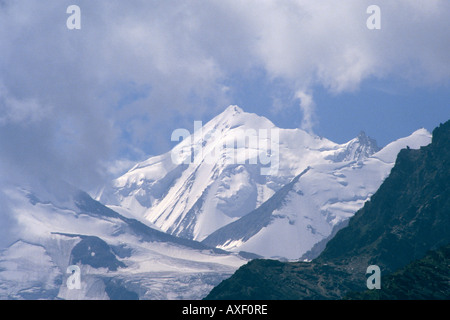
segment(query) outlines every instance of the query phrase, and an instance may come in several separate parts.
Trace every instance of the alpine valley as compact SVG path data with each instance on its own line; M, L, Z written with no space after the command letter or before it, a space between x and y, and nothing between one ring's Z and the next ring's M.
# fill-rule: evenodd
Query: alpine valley
M15 238L0 254L0 299L202 299L215 287L208 298L244 297L226 286L242 273L256 265L259 271L271 266L272 273L284 268L283 260L316 260L328 243L333 243L321 255L338 256L349 240L344 231L359 221L361 230L366 230L362 218L353 217L358 210L370 206L374 195L389 175L398 157L408 158L414 151L431 143L431 134L424 128L381 148L363 132L347 143L339 144L298 129L279 129L268 119L244 111L235 105L230 107L186 137L170 151L134 165L128 172L90 194L55 179L33 183L9 183L2 186L0 199L13 220ZM67 267L77 264L81 271L81 289L69 289ZM313 263L303 262L310 268L327 268ZM259 260L254 258L271 258L277 260ZM403 263L393 266L392 270L401 267Z

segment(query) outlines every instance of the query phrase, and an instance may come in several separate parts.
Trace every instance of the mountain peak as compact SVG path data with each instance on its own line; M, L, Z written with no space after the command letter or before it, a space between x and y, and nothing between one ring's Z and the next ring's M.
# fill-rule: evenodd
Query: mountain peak
M418 136L422 135L431 137L432 135L428 130L424 128L421 128L417 130L412 133L411 136Z
M252 115L250 114L245 112L243 109L236 105L230 105L222 112L213 118L212 121L217 120L220 122L229 122L234 120L244 115Z
M360 131L360 132L356 139L361 144L359 145L365 146L369 148L371 153L372 154L380 150L375 139L374 139L369 136L368 137L364 131Z
M344 144L342 149L335 153L331 158L334 162L349 161L359 161L372 155L381 150L378 146L376 141L370 137L366 135L365 131L360 131L357 137Z
M205 132L211 129L218 130L227 129L231 129L243 126L247 128L251 128L256 129L266 128L266 129L275 127L275 125L268 119L262 116L260 116L254 113L245 112L243 109L236 105L230 105L221 113L208 122L205 126Z
M244 110L238 106L236 105L230 105L224 110L223 114L228 114L232 115L237 114L244 113Z
M365 132L366 131L361 130L357 137L359 139L363 139L367 138L367 136Z

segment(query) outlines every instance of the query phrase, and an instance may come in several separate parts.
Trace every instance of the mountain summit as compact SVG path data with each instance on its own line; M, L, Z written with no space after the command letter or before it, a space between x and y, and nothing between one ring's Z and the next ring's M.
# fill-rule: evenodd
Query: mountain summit
M416 133L397 143L391 144L379 151L375 141L363 134L344 144L337 144L327 139L318 137L299 129L286 129L278 128L266 118L247 112L236 106L231 106L204 125L194 124L195 131L188 136L185 129L176 129L171 137L176 139L183 136L183 140L170 151L137 164L127 173L113 181L111 186L105 188L96 198L113 209L152 225L157 228L172 235L204 242L209 245L232 251L246 251L269 257L293 259L299 258L315 244L330 235L335 227L353 215L376 190L392 168L394 159L388 157L407 145L418 147L429 143L430 135L426 132Z
M338 150L338 145L326 139L313 136L299 129L280 129L267 119L254 114L245 112L237 106L230 106L223 112L185 138L169 152L138 164L128 172L114 181L111 188L104 190L97 198L101 202L127 210L139 219L145 218L163 231L185 238L201 240L219 228L243 216L256 208L292 179L312 162L330 162L323 157ZM271 174L264 174L266 169L273 169Z
M333 155L332 159L337 162L348 161L354 160L359 161L369 157L380 150L375 140L367 136L365 132L361 131L357 137L344 144L345 148Z

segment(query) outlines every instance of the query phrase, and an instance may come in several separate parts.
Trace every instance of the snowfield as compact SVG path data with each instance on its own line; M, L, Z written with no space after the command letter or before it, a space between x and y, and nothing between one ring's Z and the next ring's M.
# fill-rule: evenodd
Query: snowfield
M230 275L247 260L237 255L211 249L197 242L178 239L151 228L133 219L126 218L93 200L85 193L67 188L67 200L51 202L23 189L11 187L6 193L14 210L20 232L16 235L18 240L0 253L0 299L98 299L121 298L158 299L200 299L222 280ZM78 290L69 290L66 283L68 276L66 272L68 265L79 265L81 269L81 278L82 288Z
M379 187L393 166L398 152L405 147L417 148L431 143L431 134L422 128L409 136L393 142L380 150L374 140L362 133L345 144L338 144L324 138L318 137L299 129L279 129L266 118L245 112L237 106L231 106L181 142L169 152L137 164L125 174L115 180L96 195L96 199L110 206L132 213L135 218L144 221L165 232L179 237L201 241L207 245L236 252L245 251L269 258L298 259L316 244L330 235L334 227L351 217ZM277 168L276 174L268 175L262 174L262 169L268 165L257 161L257 155L270 154ZM174 153L190 158L189 150L201 150L193 161L178 164L171 160ZM243 132L255 132L254 143L229 143L241 139ZM278 193L301 174L301 178L291 186L292 191ZM230 154L234 154L239 161L229 161ZM260 129L266 130L267 134L257 135ZM268 133L276 131L277 135L272 136ZM263 205L269 201L271 205Z
M0 191L3 208L14 222L9 233L14 237L9 246L0 251L0 299L202 299L215 286L252 258L259 257L293 260L317 255L325 242L372 196L392 169L398 152L404 147L417 148L431 143L431 133L421 129L380 149L374 140L361 133L349 142L338 144L298 129L281 129L265 118L245 112L237 106L231 106L179 143L171 151L136 164L126 173L105 186L94 197L55 178L27 185L10 182L3 185ZM66 283L71 275L66 269L74 264L80 268L81 288L71 290Z

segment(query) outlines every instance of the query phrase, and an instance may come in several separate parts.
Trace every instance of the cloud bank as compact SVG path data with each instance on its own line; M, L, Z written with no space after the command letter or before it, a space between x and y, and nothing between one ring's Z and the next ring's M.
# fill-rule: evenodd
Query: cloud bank
M132 151L151 144L157 150L168 147L171 130L182 125L184 115L193 115L200 119L203 114L214 114L233 101L233 88L240 84L228 81L234 74L249 73L256 69L264 70L269 80L281 79L298 101L304 115L303 128L313 131L314 117L314 87L320 86L335 94L357 90L363 81L373 78L397 77L417 86L448 83L450 72L449 54L450 2L445 0L420 0L376 1L381 8L382 30L368 30L366 9L373 1L305 1L301 0L193 1L180 0L164 1L133 0L129 1L38 1L4 0L0 2L0 163L3 179L19 172L24 176L50 177L57 176L84 188L89 188L103 178L104 164L122 155L133 157L140 152ZM67 30L67 7L73 3L81 8L81 30Z

